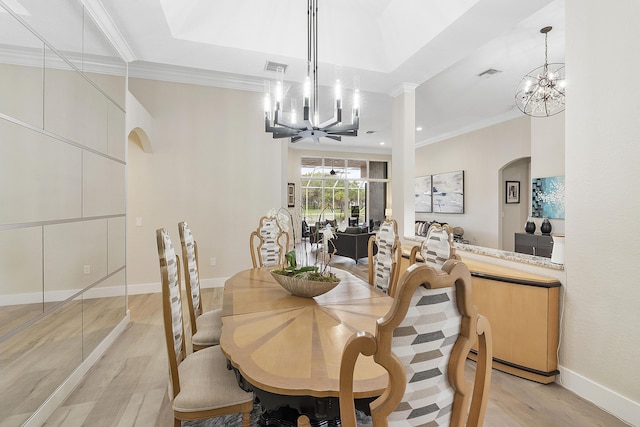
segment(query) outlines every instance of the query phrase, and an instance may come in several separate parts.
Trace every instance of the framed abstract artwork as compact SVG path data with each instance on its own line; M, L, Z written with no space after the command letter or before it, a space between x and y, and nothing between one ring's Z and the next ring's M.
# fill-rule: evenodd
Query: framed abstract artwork
M536 178L532 179L532 216L538 218L545 218L565 219L565 176L554 177Z
M520 204L520 181L506 181L505 188L505 204Z
M422 213L428 213L432 212L432 179L431 175L427 175L429 176L424 176L415 178L415 187L414 196L415 194L414 202L415 212Z
M464 213L464 171L451 172L432 175L432 204L433 212L442 213L456 213L460 214Z

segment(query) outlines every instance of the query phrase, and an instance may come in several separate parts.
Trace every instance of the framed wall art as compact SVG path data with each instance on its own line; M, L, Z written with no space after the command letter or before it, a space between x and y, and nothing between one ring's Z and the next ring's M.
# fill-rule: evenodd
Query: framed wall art
M294 207L295 207L295 184L293 183L288 183L287 186L287 203L289 208Z
M415 212L420 213L428 213L432 212L432 179L431 175L427 175L429 176L424 176L415 178L415 195L414 202Z
M505 186L505 204L520 204L520 181L506 181Z
M432 175L432 208L434 213L464 213L464 171L451 172Z
M565 176L554 177L536 178L532 179L532 216L538 218L544 217L558 219L565 219Z

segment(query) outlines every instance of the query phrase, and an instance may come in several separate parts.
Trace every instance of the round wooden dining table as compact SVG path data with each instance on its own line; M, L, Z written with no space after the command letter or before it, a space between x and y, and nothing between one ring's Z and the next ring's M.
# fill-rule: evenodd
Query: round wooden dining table
M346 271L336 269L332 270L342 280L337 287L325 294L312 298L304 298L291 295L272 278L268 267L241 271L225 281L222 315L221 349L237 373L240 385L255 392L265 409L274 411L285 406L318 420L339 417L338 395L340 362L345 344L349 337L359 331L375 332L376 321L387 313L392 303L392 298L374 289L365 282ZM354 374L354 393L357 400L378 397L387 386L388 378L386 371L374 362L373 358L360 355Z

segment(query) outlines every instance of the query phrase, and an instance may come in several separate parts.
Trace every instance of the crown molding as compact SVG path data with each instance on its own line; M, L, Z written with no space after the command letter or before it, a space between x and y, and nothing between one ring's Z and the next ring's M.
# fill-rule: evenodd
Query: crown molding
M233 74L193 68L176 66L140 61L135 61L129 65L129 77L142 78L180 83L193 84L259 92L264 92L264 86L263 79L254 78Z
M419 85L414 83L402 82L397 86L390 91L389 94L392 98L394 98L402 94L415 92L415 91Z
M515 110L511 110L503 114L489 118L455 130L455 131L443 133L416 143L415 146L417 148L435 143L478 130L482 129L511 120L516 118L525 117L523 113L516 109Z
M118 29L102 4L99 0L82 0L82 3L87 11L114 47L126 62L131 62L136 60L136 57L129 45Z

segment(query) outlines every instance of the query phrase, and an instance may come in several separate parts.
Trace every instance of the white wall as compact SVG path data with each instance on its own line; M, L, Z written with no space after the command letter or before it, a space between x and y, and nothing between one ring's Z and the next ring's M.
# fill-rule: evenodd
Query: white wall
M567 0L566 64L567 69L566 148L566 248L567 286L561 352L562 382L582 396L625 418L634 425L640 425L640 336L638 304L640 297L639 276L640 239L635 238L634 228L640 209L640 193L635 186L640 180L640 106L638 102L637 71L640 67L640 27L637 22L640 11L640 2L628 0L611 3L594 0Z
M435 220L447 222L452 226L462 226L465 231L464 237L472 244L494 248L499 248L501 243L498 230L500 208L504 201L502 197L504 190L500 190L504 184L500 179L500 168L516 159L530 156L530 119L524 116L519 118L483 129L418 148L415 155L416 167L416 176L464 170L464 214L417 214L415 219Z
M214 285L222 284L225 278L251 266L249 235L270 208L283 206L284 179L282 144L287 144L286 140L274 140L264 131L261 93L130 78L129 89L153 118L153 151L145 154L137 144L129 143L128 174L128 282L133 293L140 284L158 284L160 280L155 231L162 227L168 230L179 253L178 222L187 220L198 243L201 276L205 281L212 280ZM143 227L136 227L136 218L142 218ZM210 265L210 258L216 258L216 267Z

